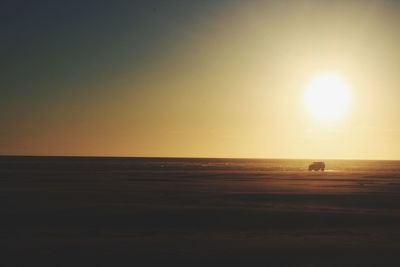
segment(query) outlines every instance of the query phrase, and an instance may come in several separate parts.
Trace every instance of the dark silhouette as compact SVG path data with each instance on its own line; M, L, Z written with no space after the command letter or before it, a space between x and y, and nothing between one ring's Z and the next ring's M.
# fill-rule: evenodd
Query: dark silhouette
M400 161L329 161L329 177L320 172L313 173L297 171L301 165L308 166L303 160L251 159L75 157L0 157L0 207L1 215L0 242L1 266L31 266L34 261L45 267L96 266L203 266L268 266L279 267L334 266L347 267L400 266L400 226L400 188L399 177Z
M323 162L314 162L310 164L308 168L309 171L320 171L318 170L324 171L325 167L325 163Z

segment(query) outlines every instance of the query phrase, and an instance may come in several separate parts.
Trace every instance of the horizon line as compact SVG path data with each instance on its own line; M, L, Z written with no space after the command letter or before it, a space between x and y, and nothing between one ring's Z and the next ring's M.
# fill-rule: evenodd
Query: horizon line
M201 156L127 156L105 155L38 155L32 154L28 155L24 154L0 154L0 157L41 157L52 158L50 157L57 158L149 158L149 159L153 158L158 159L162 158L171 159L221 159L256 160L312 160L310 161L317 160L343 160L376 161L400 161L400 159L383 159L349 158L297 158L271 157L267 158L259 157L215 157L209 156L211 157Z

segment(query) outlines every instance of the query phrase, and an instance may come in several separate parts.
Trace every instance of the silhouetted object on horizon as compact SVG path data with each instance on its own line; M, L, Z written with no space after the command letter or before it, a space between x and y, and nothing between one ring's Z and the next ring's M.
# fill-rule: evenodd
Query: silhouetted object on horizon
M320 171L318 170L324 171L325 167L325 163L323 162L314 162L310 164L308 168L309 171Z

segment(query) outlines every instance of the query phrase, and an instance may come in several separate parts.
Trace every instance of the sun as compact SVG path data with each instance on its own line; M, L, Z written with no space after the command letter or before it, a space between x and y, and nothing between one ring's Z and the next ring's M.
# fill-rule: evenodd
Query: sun
M314 118L320 120L334 120L340 118L347 110L351 100L350 89L343 77L334 73L321 73L313 76L305 89L304 96L304 103L307 109Z

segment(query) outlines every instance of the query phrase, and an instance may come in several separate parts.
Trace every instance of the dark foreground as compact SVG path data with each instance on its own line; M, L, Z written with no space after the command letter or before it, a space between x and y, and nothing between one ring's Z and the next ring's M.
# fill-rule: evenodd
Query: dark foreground
M0 240L3 266L93 266L97 265L166 266L400 266L400 162L328 162L326 173L311 173L306 170L308 161L209 160L181 159L77 158L42 158L0 157L0 195L1 201Z

